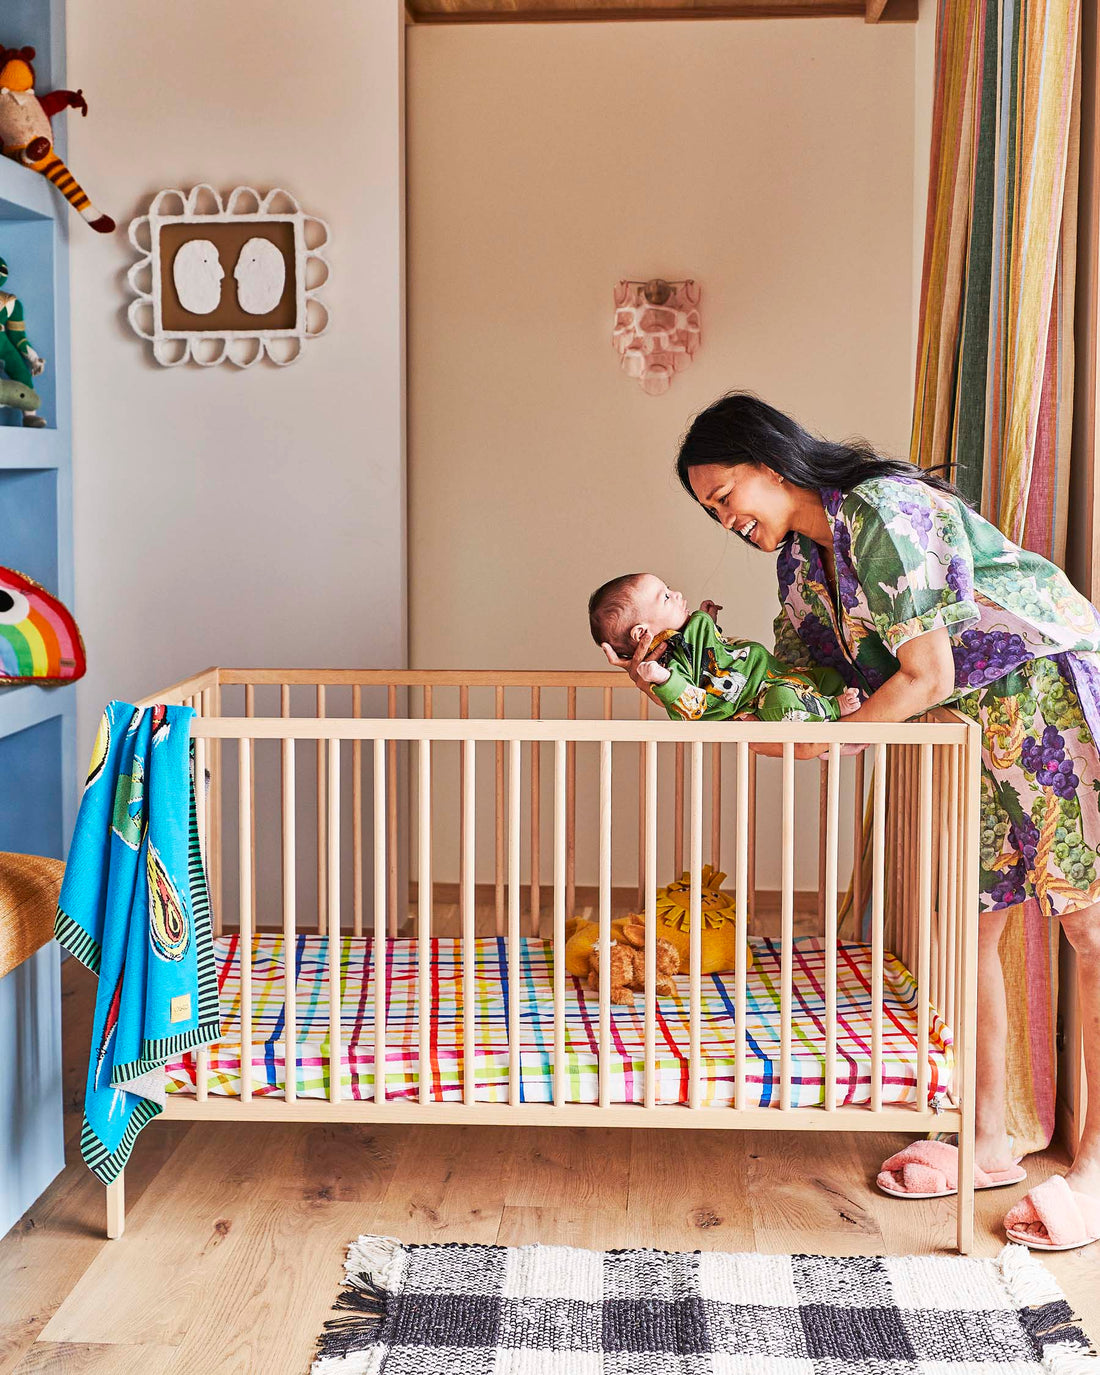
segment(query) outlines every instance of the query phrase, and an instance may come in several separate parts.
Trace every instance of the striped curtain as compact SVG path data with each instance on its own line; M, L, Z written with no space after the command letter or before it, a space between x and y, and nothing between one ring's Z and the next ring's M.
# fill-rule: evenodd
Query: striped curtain
M962 493L1012 540L1059 563L1064 560L1073 374L1073 315L1079 115L1079 0L939 0L931 158L920 312L911 459L925 468L947 464ZM1058 927L1030 903L1011 912L1001 947L1009 999L1009 1128L1021 1150L1040 1149L1054 1129Z

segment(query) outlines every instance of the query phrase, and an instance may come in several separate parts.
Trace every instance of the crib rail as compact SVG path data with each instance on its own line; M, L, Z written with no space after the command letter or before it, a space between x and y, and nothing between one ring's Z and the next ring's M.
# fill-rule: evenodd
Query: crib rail
M169 1094L170 1115L268 1120L529 1122L645 1126L959 1131L965 1180L973 1142L979 736L973 723L945 708L907 724L689 723L650 719L648 705L621 673L412 672L209 669L150 700L190 704L198 776L211 781L197 792L198 819L218 933L239 929L241 1062L239 1097L212 1094L208 1051L195 1055L196 1095ZM257 854L264 852L261 879L279 878L278 928L289 951L303 931L327 936L327 1101L302 1098L289 1071L283 1098L255 1091L250 1053L253 1016L252 937L273 922L269 903L258 903ZM377 951L409 924L416 944L418 1094L399 1097L377 1073L370 1100L345 1098L341 1019L340 935L370 935ZM766 1107L757 1102L748 1080L746 937L754 921L759 746L775 746L780 804L764 839L779 851L779 1049L776 1094ZM705 1103L700 953L703 926L700 877L705 858L718 867L724 851L736 904L737 952L733 980L733 1082L728 1106ZM662 1102L657 1069L661 1033L655 989L657 888L670 874L690 872L688 1026L682 1102ZM638 1102L613 1101L614 1028L608 991L612 920L627 909L645 914L644 1041ZM566 918L587 906L599 928L595 1103L571 1101L566 1039ZM866 1103L843 1101L838 1044L838 952L844 883L850 892L848 927L870 945L870 1086ZM795 1106L793 937L814 917L824 942L822 1104ZM523 1102L520 1045L522 942L534 935L553 942L553 1030L548 1042L549 1102ZM477 1100L477 1060L482 1035L476 996L475 938L495 935L507 971L507 1087L500 1102ZM460 1099L432 1097L432 941L444 931L458 937L461 963ZM885 1052L886 952L895 952L916 979L916 1093L911 1103L890 1103ZM955 1068L951 1093L929 1104L932 1009L953 1029ZM373 1064L385 1067L392 1046L385 961L373 974ZM815 912L796 911L795 858L816 832L819 885ZM284 1063L293 1070L297 1034L293 980L283 971ZM457 903L434 872L444 842L455 842ZM796 777L818 771L819 806L796 808ZM620 855L637 846L637 884L622 885ZM796 762L798 745L825 747L820 764ZM594 886L578 884L579 851L593 865ZM960 1206L960 1246L968 1241L970 1209ZM841 747L858 743L868 748L849 762ZM578 832L578 798L592 819ZM841 863L841 838L847 838L851 869Z

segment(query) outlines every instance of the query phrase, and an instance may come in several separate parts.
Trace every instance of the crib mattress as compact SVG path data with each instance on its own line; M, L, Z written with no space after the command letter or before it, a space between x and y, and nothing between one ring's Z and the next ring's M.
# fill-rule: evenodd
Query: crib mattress
M870 946L842 942L837 957L837 1102L856 1105L870 1101L871 1039ZM371 938L346 936L341 939L341 1098L366 1101L374 1096L374 982ZM806 936L793 941L792 1105L813 1106L823 1104L825 1036L824 943ZM551 942L525 937L519 954L521 1101L552 1102L553 1054L553 958ZM752 937L754 963L748 977L746 1001L746 1087L750 1103L766 1106L778 1103L780 1063L780 943ZM300 934L295 947L296 1052L293 1069L298 1097L327 1097L329 1084L327 937ZM286 1078L284 1046L284 940L280 934L262 933L253 937L252 1093L283 1097ZM476 940L477 1102L508 1101L508 960L505 940L486 938ZM432 939L431 1100L459 1101L463 1096L462 958L459 940ZM417 941L396 937L387 943L386 1090L390 1099L418 1098ZM910 1104L916 1100L917 1023L915 981L897 957L884 959L883 1102ZM701 1044L702 1103L713 1107L731 1104L736 1083L733 975L702 977ZM235 935L215 939L223 1038L209 1050L208 1092L238 1096L241 1063L239 937ZM570 1103L598 1102L598 996L566 975L567 1092ZM656 1093L658 1104L686 1103L690 1043L686 976L677 977L677 995L656 1000ZM644 1006L639 994L634 1008L611 1006L611 1099L618 1104L644 1101ZM934 1102L950 1086L952 1035L933 1009L929 1036L929 1097ZM187 1052L167 1064L168 1092L195 1092L195 1055Z

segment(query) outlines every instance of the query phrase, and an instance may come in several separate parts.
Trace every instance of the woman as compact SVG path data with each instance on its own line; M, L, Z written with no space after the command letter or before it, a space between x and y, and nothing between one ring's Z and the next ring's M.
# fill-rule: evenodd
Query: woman
M1027 1195L1005 1218L1009 1235L1038 1249L1082 1245L1100 1238L1100 759L1100 616L1051 562L1014 545L964 503L950 483L909 463L881 459L864 446L825 442L753 396L734 392L697 416L682 443L676 470L685 490L716 520L756 549L777 555L781 607L775 623L775 654L798 667L833 666L867 698L848 722L901 722L947 702L979 723L983 733L976 1133L977 1185L985 1188L1024 1179L1005 1128L1007 1001L997 945L1010 907L1034 897L1060 922L1077 954L1090 1102L1076 1157L1066 1178L1053 1177ZM954 1191L957 1173L955 1148L924 1141L885 1162L878 1184L901 1198ZM644 636L631 661L604 652L644 690L638 671L650 644ZM795 748L800 759L822 752L807 744Z

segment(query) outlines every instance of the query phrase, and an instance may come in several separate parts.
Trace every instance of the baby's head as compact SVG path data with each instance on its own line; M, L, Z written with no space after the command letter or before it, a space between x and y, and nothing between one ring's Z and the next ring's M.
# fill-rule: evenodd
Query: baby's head
M670 590L657 575L650 573L636 573L618 577L604 584L593 593L589 600L590 631L597 645L609 644L621 658L630 658L642 633L648 631L651 636L682 628L691 615L686 599L679 592Z

